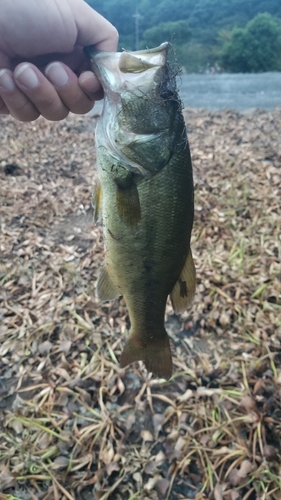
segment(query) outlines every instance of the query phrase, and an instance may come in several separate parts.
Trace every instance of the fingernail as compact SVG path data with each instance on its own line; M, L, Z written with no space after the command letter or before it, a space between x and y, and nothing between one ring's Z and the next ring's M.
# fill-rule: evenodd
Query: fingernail
M82 73L79 78L79 83L82 84L83 88L85 88L87 92L94 93L96 93L101 87L99 82L94 74L88 71L83 73Z
M45 73L49 80L57 87L61 87L67 83L69 79L69 77L66 71L62 65L58 62L54 62L49 65L46 69Z
M3 69L1 70L0 71L0 87L2 87L5 91L9 91L10 92L14 91L16 87L14 81L12 77L7 70Z
M29 64L25 64L19 68L15 71L15 78L23 85L28 89L33 89L37 87L39 83L39 80L36 74Z

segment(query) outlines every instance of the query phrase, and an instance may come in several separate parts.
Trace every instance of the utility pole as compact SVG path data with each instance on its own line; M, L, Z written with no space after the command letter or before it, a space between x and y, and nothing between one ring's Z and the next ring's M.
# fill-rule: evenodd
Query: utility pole
M139 50L139 21L142 16L139 14L138 10L138 6L136 5L135 15L134 13L133 16L135 19L135 50Z

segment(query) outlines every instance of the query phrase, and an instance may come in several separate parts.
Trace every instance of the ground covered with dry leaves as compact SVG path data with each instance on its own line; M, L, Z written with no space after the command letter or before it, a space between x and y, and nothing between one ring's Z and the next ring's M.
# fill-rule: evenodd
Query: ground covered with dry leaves
M118 361L125 339L128 316L122 300L103 304L94 297L95 283L103 257L102 231L92 223L91 194L96 178L94 136L96 117L70 117L58 125L41 120L31 124L21 124L7 117L1 118L0 141L0 410L0 500L23 500L178 500L182 499L247 500L281 499L281 289L280 266L281 244L280 230L281 220L281 109L270 112L258 111L243 115L231 111L217 112L184 110L194 165L196 205L192 246L197 270L197 293L192 308L178 319L168 303L166 321L173 351L174 375L169 382L153 378L140 363L121 371Z

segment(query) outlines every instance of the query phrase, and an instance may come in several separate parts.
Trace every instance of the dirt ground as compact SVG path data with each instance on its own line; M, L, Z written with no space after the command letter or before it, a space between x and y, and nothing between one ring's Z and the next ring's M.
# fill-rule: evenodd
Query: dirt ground
M21 124L6 116L0 119L0 465L0 500L150 500L186 500L190 499L239 500L281 499L281 206L281 110L255 112L244 115L232 111L214 112L184 109L193 162L196 200L192 245L197 274L197 289L193 307L178 318L167 303L166 325L171 341L174 369L173 377L169 382L152 377L139 362L123 370L117 364L126 336L128 317L123 300L100 304L95 295L95 284L103 258L102 227L94 225L91 194L96 181L94 133L96 116L71 116L61 123L51 123L42 119L30 124Z

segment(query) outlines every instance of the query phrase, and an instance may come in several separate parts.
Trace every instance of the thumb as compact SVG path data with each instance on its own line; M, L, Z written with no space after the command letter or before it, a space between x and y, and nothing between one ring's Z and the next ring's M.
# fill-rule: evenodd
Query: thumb
M83 0L77 2L77 0L71 0L73 8L74 18L77 29L77 44L84 47L88 45L95 45L97 49L113 52L117 50L118 41L119 37L117 29L113 25L97 12L93 9Z

